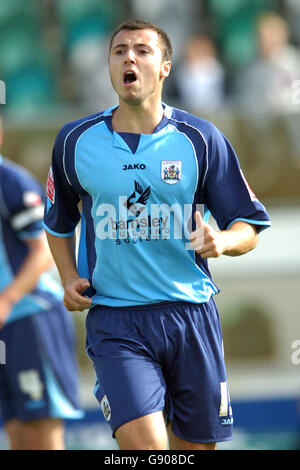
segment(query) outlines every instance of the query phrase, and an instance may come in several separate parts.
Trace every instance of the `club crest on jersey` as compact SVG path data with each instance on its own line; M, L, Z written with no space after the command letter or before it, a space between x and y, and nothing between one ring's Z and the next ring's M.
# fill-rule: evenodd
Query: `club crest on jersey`
M164 182L168 184L173 184L177 183L181 180L182 176L182 161L161 161L161 177Z
M109 402L106 395L104 395L100 402L100 406L104 416L107 422L108 421L111 419L111 410Z

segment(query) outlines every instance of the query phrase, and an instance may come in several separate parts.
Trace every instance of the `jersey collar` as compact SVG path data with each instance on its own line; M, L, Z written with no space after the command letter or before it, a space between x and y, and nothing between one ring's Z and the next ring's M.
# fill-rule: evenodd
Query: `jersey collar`
M164 111L162 120L160 122L155 128L153 133L159 132L162 129L167 125L168 121L171 117L173 111L171 107L162 102L163 111ZM111 120L113 111L118 108L118 104L114 106L109 108L104 111L103 114L104 119L107 126L111 132L112 133L114 133Z

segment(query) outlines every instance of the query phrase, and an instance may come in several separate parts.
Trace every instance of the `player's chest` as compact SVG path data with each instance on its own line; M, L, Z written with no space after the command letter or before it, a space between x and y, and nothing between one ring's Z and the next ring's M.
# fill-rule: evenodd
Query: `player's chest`
M76 172L81 185L94 199L109 202L121 196L143 201L147 198L155 198L158 202L165 201L180 200L193 195L197 185L198 175L198 165L195 153L188 142L176 143L160 139L149 142L145 139L140 141L137 150L133 153L120 136L116 146L102 144L98 147L78 147L76 157Z

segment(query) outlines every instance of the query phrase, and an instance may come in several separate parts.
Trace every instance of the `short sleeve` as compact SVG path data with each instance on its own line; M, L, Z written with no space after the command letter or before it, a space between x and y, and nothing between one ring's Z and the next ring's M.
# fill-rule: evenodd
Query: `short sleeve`
M61 130L56 139L52 154L52 161L47 180L46 197L46 203L44 215L44 226L47 231L57 236L66 237L72 235L80 219L80 213L78 207L79 200L79 195L73 188L64 168L64 132Z
M42 224L44 208L44 203L45 197L43 188L41 186L29 172L13 163L6 164L2 168L3 174L1 180L2 193L4 208L4 216L9 222L14 231L20 239L33 238L39 237L43 229Z
M236 154L232 146L228 140L219 130L214 127L208 140L208 166L204 184L204 201L207 207L216 221L220 230L228 229L236 220L241 220L255 225L258 232L270 226L270 221L269 216L265 208L258 200L254 193L249 186L242 171Z

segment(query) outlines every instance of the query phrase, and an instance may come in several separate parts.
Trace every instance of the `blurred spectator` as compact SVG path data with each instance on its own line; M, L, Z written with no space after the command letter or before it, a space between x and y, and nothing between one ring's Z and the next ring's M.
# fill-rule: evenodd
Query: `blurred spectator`
M284 19L275 12L271 12L265 14L259 18L257 32L258 57L250 66L246 68L238 79L237 88L237 93L238 105L245 106L248 111L282 113L298 112L300 107L295 105L292 98L293 88L293 83L300 78L300 53L298 49L289 42L289 30L288 25Z
M256 34L255 30L257 17L270 7L270 3L278 0L231 0L227 1L213 0L205 0L207 5L207 12L206 23L214 33L214 38L222 53L222 57L224 62L228 68L229 75L234 76L236 72L247 65L255 57L256 47L255 40Z
M224 89L225 75L222 64L217 58L215 45L211 39L205 35L196 35L189 38L186 43L183 57L174 72L175 76L175 85L178 93L178 97L182 105L198 111L209 112L215 112L224 102Z
M52 59L52 44L46 40L47 23L45 5L40 6L36 1L12 0L0 3L0 74L7 86L7 93L6 108L27 118L37 109L39 110L47 108L57 103L56 77L57 71L57 64Z
M107 50L106 38L96 37L84 38L74 46L68 58L72 74L77 90L78 102L87 109L92 111L118 104L117 96L113 88L109 84L108 75L109 77Z
M183 52L183 46L189 37L192 31L195 27L200 28L205 20L203 13L203 0L153 0L149 1L141 0L130 0L130 18L141 18L159 25L167 32L171 40L173 47L173 60L176 62Z
M285 12L285 16L287 19L288 23L290 27L291 34L293 38L296 42L298 44L300 44L300 30L299 26L300 22L300 4L299 0L285 0L284 10Z
M123 19L124 7L127 3L122 0L115 0L111 3L104 0L59 0L55 5L56 16L61 36L62 46L68 68L69 78L74 88L75 101L89 110L103 109L112 103L117 104L117 98L112 88L108 86L108 73L107 38L112 29Z

